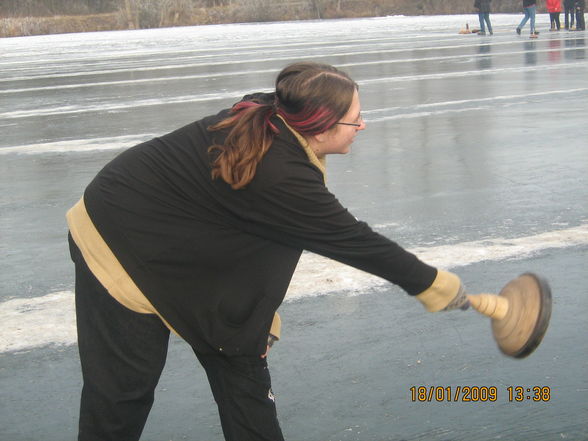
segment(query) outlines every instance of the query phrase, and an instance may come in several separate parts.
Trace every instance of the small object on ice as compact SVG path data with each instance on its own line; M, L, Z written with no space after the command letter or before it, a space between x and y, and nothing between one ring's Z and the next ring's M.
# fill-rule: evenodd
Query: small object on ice
M471 32L469 28L469 24L467 22L464 29L463 27L459 32L459 34L470 34Z

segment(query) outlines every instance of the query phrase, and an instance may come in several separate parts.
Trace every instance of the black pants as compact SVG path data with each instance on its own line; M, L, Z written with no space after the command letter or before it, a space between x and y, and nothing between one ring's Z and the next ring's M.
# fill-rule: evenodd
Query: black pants
M585 30L585 26L584 9L578 9L576 12L576 30Z
M169 337L169 331L156 315L136 313L123 306L111 296L89 270L78 248L70 237L70 251L76 270L76 306L78 341L83 380L79 421L78 441L135 441L139 440L154 400L154 391L166 361ZM282 441L283 437L278 422L267 362L258 356L227 357L219 354L203 354L193 350L207 374L214 398L217 404L224 436L227 441Z
M569 29L574 26L575 16L575 8L573 7L569 7L571 8L566 7L565 10L565 29Z
M554 29L560 30L561 25L560 24L560 12L556 12L554 13L550 13L550 16L551 28Z

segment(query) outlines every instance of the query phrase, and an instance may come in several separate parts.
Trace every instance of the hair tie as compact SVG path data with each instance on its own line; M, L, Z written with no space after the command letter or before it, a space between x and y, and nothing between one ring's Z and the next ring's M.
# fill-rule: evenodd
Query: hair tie
M273 112L277 114L279 109L279 100L276 94L272 103L272 108Z
M272 123L271 118L272 116L277 114L274 107L272 105L272 110L266 114L265 118L265 122L267 126L274 134L278 134L279 133L279 129Z

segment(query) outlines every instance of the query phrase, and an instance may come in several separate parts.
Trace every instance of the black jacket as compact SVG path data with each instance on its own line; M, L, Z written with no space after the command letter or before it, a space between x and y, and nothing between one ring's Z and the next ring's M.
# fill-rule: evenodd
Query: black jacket
M84 199L90 218L123 267L156 309L181 336L201 352L222 350L228 354L260 354L265 352L265 343L274 313L282 301L302 251L306 249L372 273L399 285L410 294L417 294L429 288L438 272L352 216L326 188L322 172L311 163L293 133L276 116L271 120L281 131L259 165L254 180L243 190L234 190L221 179L211 180L209 146L216 142L222 143L224 134L206 129L228 115L227 110L126 150L104 167L86 189Z
M536 0L523 0L523 8L532 6L536 4Z
M474 7L478 9L480 13L481 12L491 12L491 5L490 7L491 0L475 0L474 5Z

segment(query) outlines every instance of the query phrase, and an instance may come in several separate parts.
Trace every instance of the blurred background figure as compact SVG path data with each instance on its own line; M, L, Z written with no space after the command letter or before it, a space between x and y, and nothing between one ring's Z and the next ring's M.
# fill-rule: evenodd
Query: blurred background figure
M585 4L585 0L576 0L575 2L576 16L576 30L580 31L584 31L585 29L585 21L584 16Z
M565 22L565 29L568 30L572 30L574 29L575 17L575 0L564 0Z
M490 19L490 11L491 13L490 6L491 0L474 0L474 7L478 9L479 20L480 24L480 31L477 35L486 35L486 23L487 25L489 35L493 35L492 25Z
M522 30L526 23L530 20L530 38L537 38L537 34L535 31L536 4L536 0L522 0L522 4L525 16L524 17L516 29L517 34L520 35Z
M550 15L550 31L559 31L561 27L560 22L561 4L561 0L546 0L546 8Z

